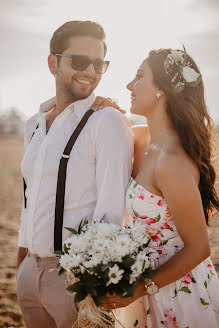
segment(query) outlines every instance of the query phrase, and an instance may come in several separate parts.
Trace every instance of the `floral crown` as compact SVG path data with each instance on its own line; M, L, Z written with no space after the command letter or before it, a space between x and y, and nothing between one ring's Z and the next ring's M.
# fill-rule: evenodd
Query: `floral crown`
M176 94L182 92L186 86L190 87L194 87L196 86L201 82L202 78L201 74L197 72L191 67L192 65L190 61L187 61L187 55L185 47L183 45L184 51L172 51L168 54L166 59L164 62L164 69L166 74L169 75L172 70L173 64L175 64L177 68L177 72L174 75L171 80L171 84L173 88L173 93Z

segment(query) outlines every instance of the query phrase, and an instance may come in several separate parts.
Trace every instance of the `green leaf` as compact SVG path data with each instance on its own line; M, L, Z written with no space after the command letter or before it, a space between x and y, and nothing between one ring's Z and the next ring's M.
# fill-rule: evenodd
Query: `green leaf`
M211 269L210 272L213 276L214 274Z
M71 285L66 288L69 292L79 292L83 290L84 292L85 288L85 284L83 284L83 283L79 281L80 282L77 282Z
M210 279L210 275L208 273L208 279Z
M135 262L135 259L129 256L125 256L127 257L124 257L122 262L121 265L126 268L130 268Z
M134 188L136 188L138 184L136 182L133 187Z
M159 222L161 218L160 214L155 217L156 222Z
M175 288L175 298L177 295L177 290Z
M69 227L65 227L65 229L69 231L73 234L77 235L79 233L74 229Z
M135 328L138 324L138 320L136 320L134 324L134 326Z
M63 268L61 268L58 273L59 276L63 274L65 271L65 269Z
M56 250L54 253L58 255L64 255L64 252L60 250Z
M60 266L60 263L58 263L56 267L57 268L61 267Z
M196 279L195 281L194 277L192 277L192 282L195 283L196 283Z
M155 276L156 275L156 271L149 267L150 268L145 269L145 271L140 275L139 279L140 280L138 281L143 280L147 278L151 278Z
M139 217L139 213L133 209L133 212L136 217Z
M205 306L209 305L211 303L206 302L203 298L200 298L201 304Z
M74 301L77 303L78 302L80 302L85 299L87 295L86 292L82 291L77 293L76 293Z
M208 282L204 281L204 285L207 290L207 283Z
M81 234L82 232L82 228L83 230L84 226L88 225L88 220L85 218L86 219L82 219L79 225L78 232L78 234Z
M186 84L190 87L195 87L201 82L202 78L201 74L196 81L189 83Z
M64 252L67 253L68 253L68 252L70 248L65 245L67 244L64 244Z
M161 241L159 245L159 246L164 245L168 243L168 240L163 240L165 241Z
M132 199L133 198L131 194L129 194L129 198Z
M87 287L85 288L87 293L93 296L97 296L97 292L95 288L93 287Z
M178 291L184 291L182 292L189 293L190 295L191 292L189 288L187 287L183 287Z

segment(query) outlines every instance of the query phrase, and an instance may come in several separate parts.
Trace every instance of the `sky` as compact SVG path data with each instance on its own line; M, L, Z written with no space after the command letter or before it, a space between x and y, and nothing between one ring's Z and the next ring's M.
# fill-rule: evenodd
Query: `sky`
M151 49L166 48L182 48L182 42L186 47L187 51L195 59L202 73L206 92L206 101L211 115L216 123L219 123L219 99L218 95L219 75L219 0L183 0L179 1L173 0L92 0L40 0L36 1L26 0L0 0L0 42L1 46L0 55L0 114L12 106L18 108L25 118L28 118L39 110L40 103L55 95L55 87L54 78L48 70L47 59L49 52L49 41L54 31L65 22L71 20L92 20L101 23L106 33L106 41L108 48L106 59L111 61L109 69L102 79L94 94L111 97L116 100L121 107L129 111L130 103L130 95L126 88L127 83L134 77L138 67Z

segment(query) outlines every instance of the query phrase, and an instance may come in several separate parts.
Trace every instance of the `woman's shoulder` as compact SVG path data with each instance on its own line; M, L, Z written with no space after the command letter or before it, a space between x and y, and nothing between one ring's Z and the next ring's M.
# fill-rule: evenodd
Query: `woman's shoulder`
M134 139L135 149L142 149L140 148L146 149L147 146L149 142L150 132L149 134L149 129L147 125L135 125L137 126L132 126L132 130L134 135Z
M180 146L175 147L177 148L166 149L160 152L159 156L157 158L155 168L155 173L158 179L165 178L163 179L175 178L183 180L189 178L195 178L196 182L199 183L200 173L197 165L186 153Z
M148 125L144 124L140 125L136 125L132 126L133 134L134 132L135 138L137 138L138 139L146 136L149 135L149 130Z

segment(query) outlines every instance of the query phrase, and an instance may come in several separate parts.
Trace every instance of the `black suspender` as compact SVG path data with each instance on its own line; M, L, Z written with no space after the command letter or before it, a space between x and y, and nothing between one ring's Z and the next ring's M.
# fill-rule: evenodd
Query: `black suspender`
M54 236L54 251L62 250L62 236L63 222L64 204L65 194L66 174L67 166L70 153L77 139L83 128L86 124L89 118L94 112L91 108L85 114L71 136L66 146L63 154L60 160L57 183L56 198L55 213ZM26 209L27 200L25 194L26 188L26 184L23 178L24 194L24 205ZM34 131L31 137L30 141L31 141L35 131ZM39 125L35 128L37 129Z
M64 207L65 189L66 175L67 165L70 153L80 133L87 122L89 118L94 112L91 108L84 116L81 121L76 128L69 140L65 148L64 152L60 161L58 175L57 185L56 198L55 215L54 238L54 251L61 250L62 250L62 239L63 217Z

